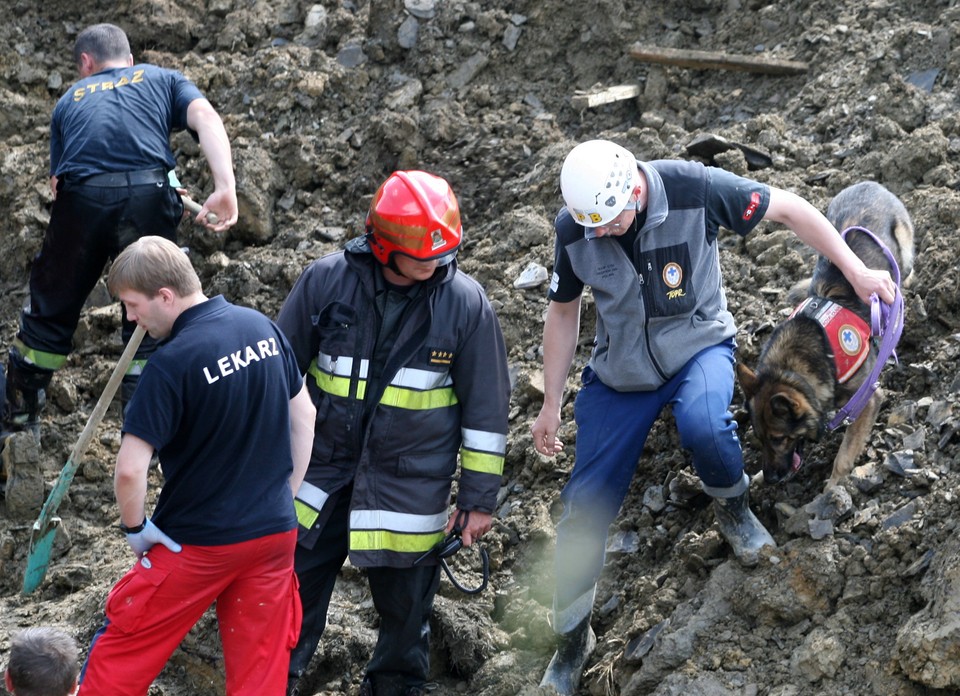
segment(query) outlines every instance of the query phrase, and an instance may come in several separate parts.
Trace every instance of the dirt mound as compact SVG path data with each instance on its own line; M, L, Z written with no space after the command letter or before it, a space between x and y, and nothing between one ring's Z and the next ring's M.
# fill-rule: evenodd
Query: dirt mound
M551 267L560 161L577 140L613 138L643 158L697 158L686 146L708 135L735 144L703 159L804 195L822 209L834 193L856 180L877 179L902 198L917 225L917 277L905 294L908 317L898 365L883 374L888 400L860 468L841 494L819 495L840 438L833 433L805 455L809 468L785 486L756 488L753 505L780 545L753 569L739 567L720 537L667 415L654 427L623 512L611 530L609 559L594 606L598 645L582 687L586 694L876 694L881 696L955 693L960 687L956 524L960 342L960 276L954 236L960 216L960 122L955 95L960 64L960 9L947 2L789 0L768 5L754 0L594 3L341 0L318 3L212 0L13 4L0 33L8 49L0 58L2 255L0 259L0 352L13 340L32 257L39 250L49 213L48 124L54 102L76 77L68 55L78 28L108 19L128 30L137 58L184 70L224 115L234 148L242 221L223 238L184 226L181 236L209 291L274 315L304 265L361 232L365 210L376 185L394 168L424 168L447 177L460 199L466 227L461 266L483 283L501 318L516 376L507 465L493 532L486 538L492 561L491 588L477 598L464 598L444 580L434 623L436 694L532 695L550 655L553 529L560 489L572 464L574 369L564 412L566 453L546 462L530 446L529 427L539 408L540 348L545 286L517 287L514 282L530 264ZM86 455L61 511L66 531L44 586L31 596L18 593L38 494L9 471L0 519L0 653L15 628L44 622L64 626L85 646L101 620L104 595L133 559L117 531L111 472L120 437L116 406ZM751 364L786 307L786 289L812 269L813 254L783 229L764 224L745 241L727 233L720 245L729 303L739 325L740 358ZM65 461L120 353L118 308L100 287L81 320L74 353L52 383L41 449L34 462L48 484ZM317 694L334 695L355 690L375 638L375 616L361 572L347 566L331 609L330 626L306 681ZM222 665L214 620L210 614L188 636L150 694L223 694ZM628 57L631 43L806 62L809 70L794 77L653 65ZM198 197L210 189L206 166L189 136L175 137L180 178ZM638 84L640 96L581 111L570 101L576 90ZM588 357L593 312L587 301L577 369ZM462 553L456 568L469 579L476 559ZM744 436L749 471L759 469L748 432Z

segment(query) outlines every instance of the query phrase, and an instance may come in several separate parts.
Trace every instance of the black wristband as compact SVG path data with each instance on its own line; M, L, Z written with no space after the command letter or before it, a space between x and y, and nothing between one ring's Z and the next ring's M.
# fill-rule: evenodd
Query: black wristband
M128 527L121 521L118 526L121 531L126 534L136 534L142 532L146 526L147 520L145 517L143 521L138 525L134 527Z

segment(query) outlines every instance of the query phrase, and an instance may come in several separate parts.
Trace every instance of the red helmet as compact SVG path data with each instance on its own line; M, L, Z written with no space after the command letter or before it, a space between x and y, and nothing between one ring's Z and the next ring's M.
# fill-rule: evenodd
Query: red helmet
M374 195L366 222L369 244L374 255L380 263L388 265L393 254L400 253L418 260L434 260L451 254L460 246L462 231L458 202L447 181L437 176L421 171L395 171L389 176Z

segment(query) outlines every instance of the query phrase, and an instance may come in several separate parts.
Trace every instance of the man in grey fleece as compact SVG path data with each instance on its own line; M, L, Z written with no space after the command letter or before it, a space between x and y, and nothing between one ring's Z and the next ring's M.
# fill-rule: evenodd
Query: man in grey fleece
M713 498L720 531L741 563L756 564L760 548L776 543L748 506L748 486L736 424L729 409L734 387L735 324L724 295L717 240L721 226L745 236L763 219L781 222L812 247L834 261L865 302L874 291L887 303L894 299L894 284L888 273L868 269L845 244L836 229L811 204L796 195L700 163L677 161L638 162L628 150L607 140L591 140L578 145L567 155L560 176L565 205L556 217L555 260L543 337L545 394L542 409L531 430L537 451L551 457L563 448L557 436L564 387L578 342L581 293L590 285L597 307L596 343L575 401L576 462L561 496L565 509L558 525L553 623L559 645L541 684L572 695L596 641L590 623L597 580L603 566L606 534L625 498L651 427L665 405L671 405L683 447L688 450L704 491Z

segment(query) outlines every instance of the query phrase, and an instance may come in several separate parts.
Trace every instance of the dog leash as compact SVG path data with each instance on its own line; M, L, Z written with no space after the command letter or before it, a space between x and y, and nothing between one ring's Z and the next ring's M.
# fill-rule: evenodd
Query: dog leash
M888 359L892 356L895 362L899 364L896 348L902 334L905 310L900 287L901 277L898 265L892 253L883 241L866 228L853 226L842 231L841 236L845 240L847 234L852 231L863 232L877 243L889 261L895 286L894 301L889 305L883 302L875 293L871 295L871 336L881 338L876 361L868 377L847 403L835 415L828 425L829 430L834 430L843 424L849 424L857 418L879 386L879 376Z
M487 587L489 576L489 556L485 547L478 544L482 568L482 579L480 584L473 588L465 586L458 581L448 566L446 559L456 554L463 546L461 534L469 519L469 512L459 510L451 533L444 539L414 561L412 565L416 566L432 557L436 557L441 567L453 585L460 591L469 595L479 594Z

